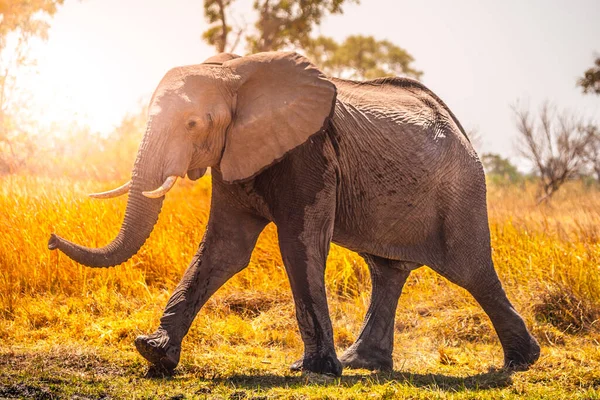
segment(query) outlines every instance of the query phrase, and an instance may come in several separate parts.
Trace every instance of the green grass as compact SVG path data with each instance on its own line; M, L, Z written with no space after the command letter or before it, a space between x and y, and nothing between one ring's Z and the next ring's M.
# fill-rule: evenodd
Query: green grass
M299 398L361 399L410 398L422 399L437 398L474 399L523 398L595 399L600 397L600 374L598 370L599 354L592 358L582 348L575 351L562 351L560 355L545 354L539 364L527 372L511 373L486 367L473 352L467 356L473 360L461 362L456 365L433 365L432 361L416 368L404 368L392 373L372 373L365 371L346 371L341 378L332 378L315 375L304 375L289 373L287 367L295 355L286 351L267 349L258 352L250 346L194 351L187 356L174 377L146 377L146 366L131 349L107 349L73 343L41 349L33 347L0 352L0 397L69 398L221 398L259 399L272 398Z

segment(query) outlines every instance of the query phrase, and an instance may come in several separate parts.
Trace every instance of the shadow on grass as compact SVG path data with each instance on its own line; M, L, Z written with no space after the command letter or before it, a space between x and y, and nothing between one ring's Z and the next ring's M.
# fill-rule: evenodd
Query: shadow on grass
M505 388L512 385L512 370L491 369L487 372L465 377L432 373L426 374L399 371L374 373L355 371L345 371L346 375L336 378L315 374L280 374L251 370L245 373L236 373L223 375L216 370L184 367L172 376L170 371L148 369L143 378L144 363L138 358L127 358L116 361L96 353L74 354L63 349L46 353L34 352L30 353L0 352L0 397L44 398L57 393L62 393L63 387L71 386L75 380L87 391L97 397L101 394L113 390L98 382L109 382L117 376L126 379L149 379L159 383L172 380L179 380L201 384L198 394L217 386L233 386L238 389L253 390L261 390L273 388L297 388L310 386L350 388L355 385L374 386L393 382L411 387L452 392Z
M423 374L403 372L379 373L343 376L339 378L329 378L321 376L308 375L292 376L282 376L269 374L263 375L234 375L224 379L218 379L219 383L233 383L238 387L249 389L281 387L294 387L308 385L315 385L328 386L332 385L350 387L360 383L367 385L376 385L394 382L415 387L437 389L454 392L468 390L483 390L508 387L512 384L512 371L492 370L488 372L466 377L461 377L438 374Z
M380 385L393 382L419 388L456 392L468 390L485 390L503 388L512 385L512 377L513 371L490 369L490 371L471 376L463 377L439 374L423 374L397 371L393 372L369 373L354 375L346 375L336 378L315 374L290 375L264 374L236 374L226 377L220 377L206 378L212 385L227 384L234 384L235 388L250 390L277 388L296 388L304 386L325 386L351 387L357 384L369 385ZM144 378L153 379L173 379L173 376L155 371L149 373ZM175 377L179 374L175 372Z

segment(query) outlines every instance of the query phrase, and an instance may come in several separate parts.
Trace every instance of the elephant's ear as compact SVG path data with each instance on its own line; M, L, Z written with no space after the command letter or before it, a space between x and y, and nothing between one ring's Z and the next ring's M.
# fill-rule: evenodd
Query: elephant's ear
M213 56L205 60L202 64L222 65L224 62L239 58L240 58L240 56L235 54L229 53L220 53L218 54Z
M223 67L229 68L237 79L237 96L233 120L227 132L225 148L220 164L223 179L228 182L241 181L252 177L279 160L288 152L308 140L310 136L324 129L333 112L337 88L320 71L305 58L295 53L269 52L243 57L223 63Z

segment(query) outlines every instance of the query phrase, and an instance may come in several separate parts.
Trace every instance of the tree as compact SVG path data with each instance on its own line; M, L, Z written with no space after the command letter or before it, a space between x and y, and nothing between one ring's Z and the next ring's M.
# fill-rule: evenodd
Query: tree
M593 172L597 181L600 182L600 128L591 124L587 126L588 134L590 138L590 142L585 151L585 158L590 168ZM594 66L585 71L584 76L578 80L577 84L581 87L584 93L590 93L600 95L600 56L595 59Z
M406 75L416 78L420 77L422 73L409 65L415 60L408 52L387 40L377 40L373 36L353 35L346 38L340 45L331 38L321 36L307 42L305 49L308 57L323 69L329 75L353 79L370 79L389 76Z
M344 3L358 3L359 0L254 0L254 8L258 13L258 18L255 25L256 33L248 36L248 47L251 52L273 51L291 47L302 48L306 47L310 39L310 35L314 27L320 25L323 17L328 14L339 14L343 13L342 7Z
M255 0L252 7L257 14L257 20L254 26L255 31L246 36L248 52L256 52L280 50L284 48L297 47L303 47L307 44L310 33L314 27L320 25L322 19L325 15L342 13L342 5L346 2L358 3L359 0ZM229 34L232 30L230 13L232 4L236 0L204 0L205 19L211 24L209 29L203 33L203 39L213 46L220 52L233 50L237 45L245 28L237 28L237 38L231 44Z
M229 43L229 35L232 31L232 27L227 23L230 18L228 14L228 9L235 0L204 0L205 17L211 25L209 29L203 33L203 39L208 43L216 48L218 52L233 52L239 43L244 30L243 28L236 29L236 36L233 43Z
M582 89L584 93L590 93L600 95L600 57L597 57L594 63L595 65L584 72L584 76L577 81L577 83Z
M513 164L508 159L504 158L498 154L492 153L484 153L481 157L482 164L487 175L495 180L511 183L517 183L523 180L523 176Z
M559 114L555 108L546 103L541 108L537 122L528 110L513 108L517 121L517 128L520 136L519 151L522 156L533 163L534 169L540 181L542 192L539 202L549 200L554 193L567 181L576 177L581 171L586 162L585 153L591 139L587 128L580 119L565 112Z
M349 78L358 78L365 79L403 74L418 78L422 74L410 65L414 59L408 52L387 40L378 40L371 36L352 35L340 43L329 37L319 36L314 39L311 35L313 29L321 24L323 17L330 14L341 14L343 5L349 3L358 3L360 0L254 0L253 8L257 15L254 31L246 36L246 47L249 52L271 51L286 49L302 49L313 62L329 74ZM233 30L229 22L233 0L204 0L205 16L211 26L203 35L204 40L215 47L218 52L229 51L237 46L244 29L238 27L236 39L232 43L229 33Z
M586 128L589 141L584 151L584 158L595 178L598 183L600 183L600 129L596 126L590 124Z
M27 140L27 136L19 117L19 108L26 108L18 103L16 93L16 79L14 73L16 69L29 65L30 61L27 55L27 45L31 38L36 37L46 39L49 25L46 19L55 13L58 5L62 4L64 0L0 0L0 173L12 172L17 167L23 164L26 154L31 151L32 143Z

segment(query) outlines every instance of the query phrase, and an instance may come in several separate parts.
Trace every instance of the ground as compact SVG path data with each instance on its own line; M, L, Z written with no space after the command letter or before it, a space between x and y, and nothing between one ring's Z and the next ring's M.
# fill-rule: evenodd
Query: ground
M134 351L133 338L155 330L165 303L194 252L205 227L209 206L210 181L208 177L195 183L183 182L168 196L158 225L146 245L131 261L113 269L92 270L71 262L64 255L46 250L47 237L52 231L76 242L92 246L104 245L117 233L126 200L91 201L84 194L117 186L117 182L11 176L0 179L0 398L230 398L234 399L307 398L424 398L552 398L591 399L600 397L600 190L575 183L567 185L548 205L536 205L534 185L514 186L490 185L489 195L490 223L495 264L510 299L542 346L541 358L529 371L512 373L501 370L502 351L494 331L483 311L467 293L425 267L411 274L397 309L393 374L345 370L341 378L291 373L288 366L303 353L290 292L278 250L275 229L270 225L260 238L249 267L217 292L198 316L184 342L181 363L174 377L149 376L147 363ZM326 280L338 355L352 343L358 332L369 301L370 283L366 266L358 255L334 245L329 258Z

